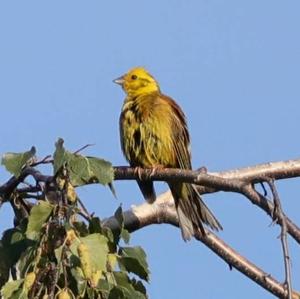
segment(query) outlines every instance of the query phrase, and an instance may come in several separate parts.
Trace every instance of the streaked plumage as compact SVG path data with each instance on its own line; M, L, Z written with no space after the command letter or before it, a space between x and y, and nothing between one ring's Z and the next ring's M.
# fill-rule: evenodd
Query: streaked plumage
M154 78L143 68L135 68L113 82L121 84L127 95L125 99L120 117L120 139L123 152L132 167L143 167L147 168L158 167L191 169L191 161L189 149L190 140L184 113L174 100L167 96L162 94L158 84ZM189 240L197 230L204 235L203 223L207 224L213 229L217 230L222 228L220 224L207 207L192 184L174 183L168 183L172 193L177 211L182 235L184 240ZM138 184L146 200L150 202L154 201L156 197L152 181L139 181Z

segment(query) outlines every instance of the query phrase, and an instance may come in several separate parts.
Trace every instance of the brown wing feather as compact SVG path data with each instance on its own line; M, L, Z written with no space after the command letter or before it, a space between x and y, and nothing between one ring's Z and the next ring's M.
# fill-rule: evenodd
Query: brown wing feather
M172 122L171 126L172 130L172 134L173 148L175 149L176 163L171 167L178 168L187 169L191 169L191 164L190 143L190 139L188 130L185 116L183 112L177 103L171 98L162 94L162 98L167 101L170 105L173 113L172 118Z
M194 235L196 231L202 234L206 234L202 223L208 224L212 229L222 229L220 224L202 200L194 185L182 183L169 183L172 194L174 198L179 220L179 222L182 232L183 240L189 240ZM188 130L184 113L178 105L171 98L164 96L165 99L170 103L173 112L172 123L172 137L173 147L175 151L176 163L171 166L183 169L192 169L191 163L190 144L190 140Z

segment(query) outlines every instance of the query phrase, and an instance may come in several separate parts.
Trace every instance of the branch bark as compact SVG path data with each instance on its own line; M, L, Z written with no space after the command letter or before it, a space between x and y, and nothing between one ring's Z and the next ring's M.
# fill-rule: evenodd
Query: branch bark
M288 293L284 285L279 282L269 274L265 272L254 264L241 255L210 231L206 229L207 233L205 237L198 235L195 236L196 239L204 244L213 251L227 263L245 275L271 293L280 298L287 298ZM175 210L174 202L169 192L165 192L159 196L153 204L144 203L138 206L135 206L130 210L124 212L124 226L131 232L141 229L146 226L156 224L166 223L178 227L178 221L177 214ZM109 227L113 230L119 228L119 224L115 217L111 217L103 221L103 225ZM300 292L292 291L291 295L293 299L300 299Z
M266 212L271 218L273 217L274 207L273 203L264 196L255 190L254 185L260 183L267 182L271 179L275 181L278 180L300 177L300 159L292 160L268 163L233 170L218 172L211 172L203 173L203 171L194 171L178 169L161 169L154 171L151 169L142 169L138 172L142 179L148 179L160 181L179 181L186 182L198 185L198 191L202 194L213 193L221 191L239 193L245 196L246 198ZM139 177L134 168L124 167L115 167L115 180L134 180ZM287 227L287 231L300 245L300 228L290 219L284 214ZM278 224L282 226L282 220L278 218Z

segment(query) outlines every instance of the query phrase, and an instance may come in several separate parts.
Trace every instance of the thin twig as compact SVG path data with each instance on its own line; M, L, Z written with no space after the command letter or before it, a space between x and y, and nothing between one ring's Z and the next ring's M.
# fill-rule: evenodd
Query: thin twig
M93 219L92 218L92 217L83 203L77 195L77 200L81 207L84 212L85 213L81 213L81 214L85 214L85 217L89 220Z
M53 299L54 297L56 287L59 276L58 270L55 264L55 263L52 262L50 265L49 275L50 277L50 282L49 289L48 294L49 292L49 298Z
M63 270L64 278L64 287L68 287L68 275L66 267L66 256L67 258L66 251L66 247L64 246L63 245L61 257Z
M288 243L287 238L287 226L286 219L283 213L281 202L275 185L273 180L268 180L267 183L269 184L273 197L275 209L274 213L274 217L275 217L281 221L282 225L281 224L281 229L280 238L282 246L284 260L285 276L285 283L284 283L287 289L288 295L288 299L292 299L292 287L291 266L291 259L290 259Z
M48 155L42 159L30 164L31 167L33 167L37 166L41 164L46 164L53 163L53 160L51 155Z
M86 144L86 145L82 147L74 152L72 153L76 155L77 154L82 151L88 147L94 146L96 144Z
M81 211L77 212L77 214L84 218L86 221L90 222L91 218Z
M42 164L47 164L54 163L54 158L53 160L52 155L48 155L46 156L42 159L37 161L30 164L30 167L35 167ZM73 154L77 154L87 148L88 147L96 145L94 144L87 144L85 145L79 149L74 152L73 153Z
M24 199L33 199L40 200L44 198L44 196L42 195L33 194L29 193L23 193L19 195L21 196L20 197Z
M33 193L42 191L41 187L38 185L34 186L31 186L18 188L17 187L16 192L20 194L23 193Z
M267 197L266 196L268 195L267 190L264 184L264 182L260 182L260 184L262 188L264 193L263 192L263 196Z

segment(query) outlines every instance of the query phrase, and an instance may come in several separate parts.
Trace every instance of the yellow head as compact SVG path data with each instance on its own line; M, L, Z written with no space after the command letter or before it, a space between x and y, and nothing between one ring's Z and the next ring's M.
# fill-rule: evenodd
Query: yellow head
M126 74L112 81L122 86L127 95L134 97L144 94L151 93L157 91L159 91L159 86L155 79L147 72L147 70L141 67L136 67L127 72Z

